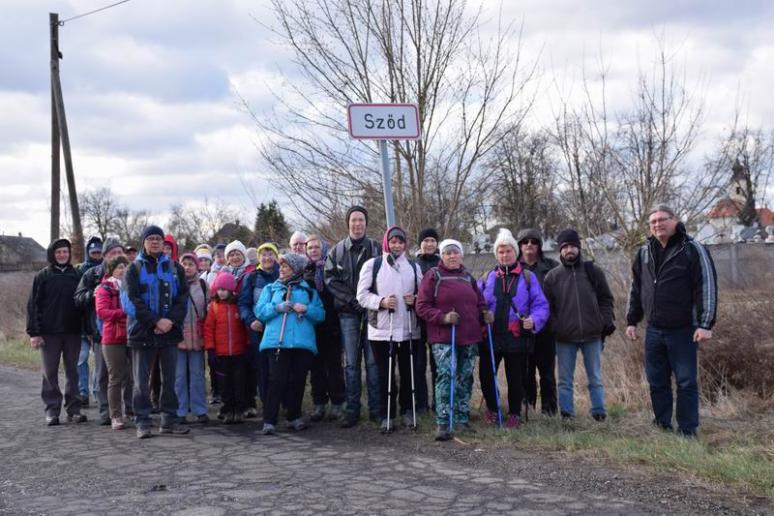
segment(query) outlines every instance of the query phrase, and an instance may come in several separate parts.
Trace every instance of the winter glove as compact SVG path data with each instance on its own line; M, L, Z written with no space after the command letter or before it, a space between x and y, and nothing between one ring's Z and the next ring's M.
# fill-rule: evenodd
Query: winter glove
M286 301L276 305L275 308L276 312L281 313L287 313L291 311L294 305L290 302Z
M489 310L486 310L482 312L482 313L484 324L490 324L494 323L495 317L493 312Z
M444 315L443 320L445 324L453 325L457 325L459 323L460 317L458 313L454 311L451 311Z

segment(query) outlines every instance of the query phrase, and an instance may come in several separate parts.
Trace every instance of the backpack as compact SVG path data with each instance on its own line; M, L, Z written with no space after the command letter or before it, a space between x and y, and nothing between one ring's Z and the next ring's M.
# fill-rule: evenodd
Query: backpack
M436 300L440 286L441 281L448 280L458 280L465 281L469 282L474 289L478 287L475 279L466 269L465 275L461 276L442 276L437 266L430 269L434 276L435 284L433 298L434 302Z
M137 270L140 286L146 286L145 291L141 288L141 295L145 303L151 311L164 317L168 316L168 310L164 311L160 311L159 300L155 297L158 293L158 285L159 281L167 281L170 285L170 298L173 299L177 296L178 287L181 281L179 274L174 262L167 260L157 264L156 273L152 274L148 273L144 263L139 259L132 262L131 266ZM128 288L124 287L121 290L120 298L122 306L128 317L133 319L136 318L136 310L128 295Z

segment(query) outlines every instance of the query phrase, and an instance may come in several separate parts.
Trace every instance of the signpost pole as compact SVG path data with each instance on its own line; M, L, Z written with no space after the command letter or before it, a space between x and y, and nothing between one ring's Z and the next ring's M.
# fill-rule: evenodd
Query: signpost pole
M379 151L381 159L383 182L384 200L387 226L388 228L396 224L395 217L392 190L390 168L387 141L385 140L378 140L379 144Z

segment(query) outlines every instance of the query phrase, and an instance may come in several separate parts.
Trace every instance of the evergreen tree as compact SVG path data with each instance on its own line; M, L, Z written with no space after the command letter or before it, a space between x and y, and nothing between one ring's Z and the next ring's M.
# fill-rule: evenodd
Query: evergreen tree
M254 242L256 246L266 242L272 242L277 243L280 247L286 244L289 237L289 229L284 216L277 204L276 200L273 200L267 204L261 203L258 207L255 221L254 232Z

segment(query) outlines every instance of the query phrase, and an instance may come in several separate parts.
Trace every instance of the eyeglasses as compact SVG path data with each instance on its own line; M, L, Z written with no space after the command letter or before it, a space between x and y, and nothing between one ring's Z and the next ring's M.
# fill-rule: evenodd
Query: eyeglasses
M672 219L672 217L664 217L660 218L649 220L649 224L652 226L665 222Z
M540 245L540 241L536 239L525 239L520 242L524 245L529 244L537 246Z

